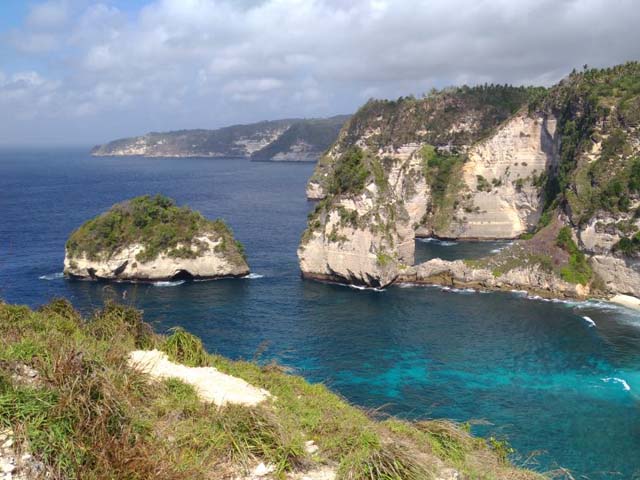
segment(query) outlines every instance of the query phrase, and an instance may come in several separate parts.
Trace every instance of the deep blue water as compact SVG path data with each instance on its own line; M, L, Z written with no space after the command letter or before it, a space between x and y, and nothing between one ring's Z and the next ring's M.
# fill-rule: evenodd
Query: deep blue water
M99 306L105 297L128 291L128 299L141 307L160 332L178 324L203 338L208 349L233 358L250 358L266 344L265 358L276 358L312 381L323 381L355 403L410 418L445 417L461 421L480 420L474 432L508 439L524 458L533 451L542 451L531 465L543 472L561 466L592 479L640 477L640 317L626 310L605 305L553 303L527 299L518 294L456 292L430 287L391 287L380 293L300 280L295 251L310 207L304 196L304 185L314 166L307 164L252 163L242 160L114 158L91 158L84 151L55 149L47 151L0 151L0 296L7 301L37 306L56 296L66 296L84 310ZM147 285L109 285L61 279L64 242L73 229L118 201L145 193L163 193L210 216L225 218L245 245L252 270L263 278L191 283L170 287ZM417 258L479 256L505 244L462 243L449 245L417 241ZM582 318L586 314L597 323L593 328Z

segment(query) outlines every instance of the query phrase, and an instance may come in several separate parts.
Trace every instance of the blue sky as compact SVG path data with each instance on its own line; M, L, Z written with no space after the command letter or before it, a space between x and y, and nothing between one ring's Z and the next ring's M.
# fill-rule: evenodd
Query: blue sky
M640 58L640 9L633 0L239 0L0 0L0 144L93 144L146 132L186 128L214 128L230 124L288 117L311 117L353 112L370 97L394 98L409 94L419 95L435 87L489 82L550 85L581 65L605 66Z

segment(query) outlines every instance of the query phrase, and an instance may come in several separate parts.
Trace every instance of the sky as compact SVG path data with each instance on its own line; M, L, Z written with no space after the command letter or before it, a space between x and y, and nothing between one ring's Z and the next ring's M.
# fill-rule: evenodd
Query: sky
M419 96L431 89L461 84L500 83L551 85L582 64L600 67L640 59L640 2L634 0L201 0L0 0L0 145L91 145L147 132L192 128L215 128L232 124L291 117L316 117L353 112L369 98L394 98L411 94Z

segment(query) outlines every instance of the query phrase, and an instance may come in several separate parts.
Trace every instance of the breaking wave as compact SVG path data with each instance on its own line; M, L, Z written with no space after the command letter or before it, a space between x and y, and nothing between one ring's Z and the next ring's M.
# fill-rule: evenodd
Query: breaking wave
M606 378L602 378L602 382L603 381L607 383L616 383L621 384L624 390L626 391L630 391L632 389L631 388L627 382L623 379L616 377L608 377Z
M178 280L176 281L162 281L152 282L153 286L158 287L171 287L180 285L185 283L185 280Z
M259 279L264 277L265 276L260 274L254 273L249 273L249 274L243 277L243 278L248 279Z
M426 243L432 243L438 245L447 247L450 246L454 246L458 244L457 242L453 241L449 241L437 239L437 238L430 237L428 238L423 238L417 239L421 242Z
M48 274L37 277L42 280L47 280L49 281L64 278L64 276L63 272L55 272L57 273Z

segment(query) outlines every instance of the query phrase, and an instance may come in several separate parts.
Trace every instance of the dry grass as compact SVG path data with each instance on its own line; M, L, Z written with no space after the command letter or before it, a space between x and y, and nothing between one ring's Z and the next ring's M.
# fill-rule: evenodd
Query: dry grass
M176 330L168 337L156 336L135 309L110 303L85 320L64 300L55 301L36 312L24 307L0 303L0 426L12 426L20 441L27 440L30 450L60 478L103 479L230 479L262 462L273 464L280 479L289 471L303 471L312 465L325 464L335 466L339 479L360 480L386 479L390 480L434 478L443 467L452 467L471 478L502 479L537 478L537 474L513 468L506 459L504 445L472 437L463 427L444 421L410 423L391 418L381 421L354 407L319 384L312 384L272 366L263 367L251 362L236 362L206 353L199 339L182 330ZM173 379L155 383L126 366L127 353L135 348L161 348L174 360L194 365L210 365L272 392L274 398L252 408L230 405L221 408L200 402L192 387ZM22 363L38 370L38 381L28 385L11 379L11 367ZM313 457L304 451L304 441L311 439L321 448Z

